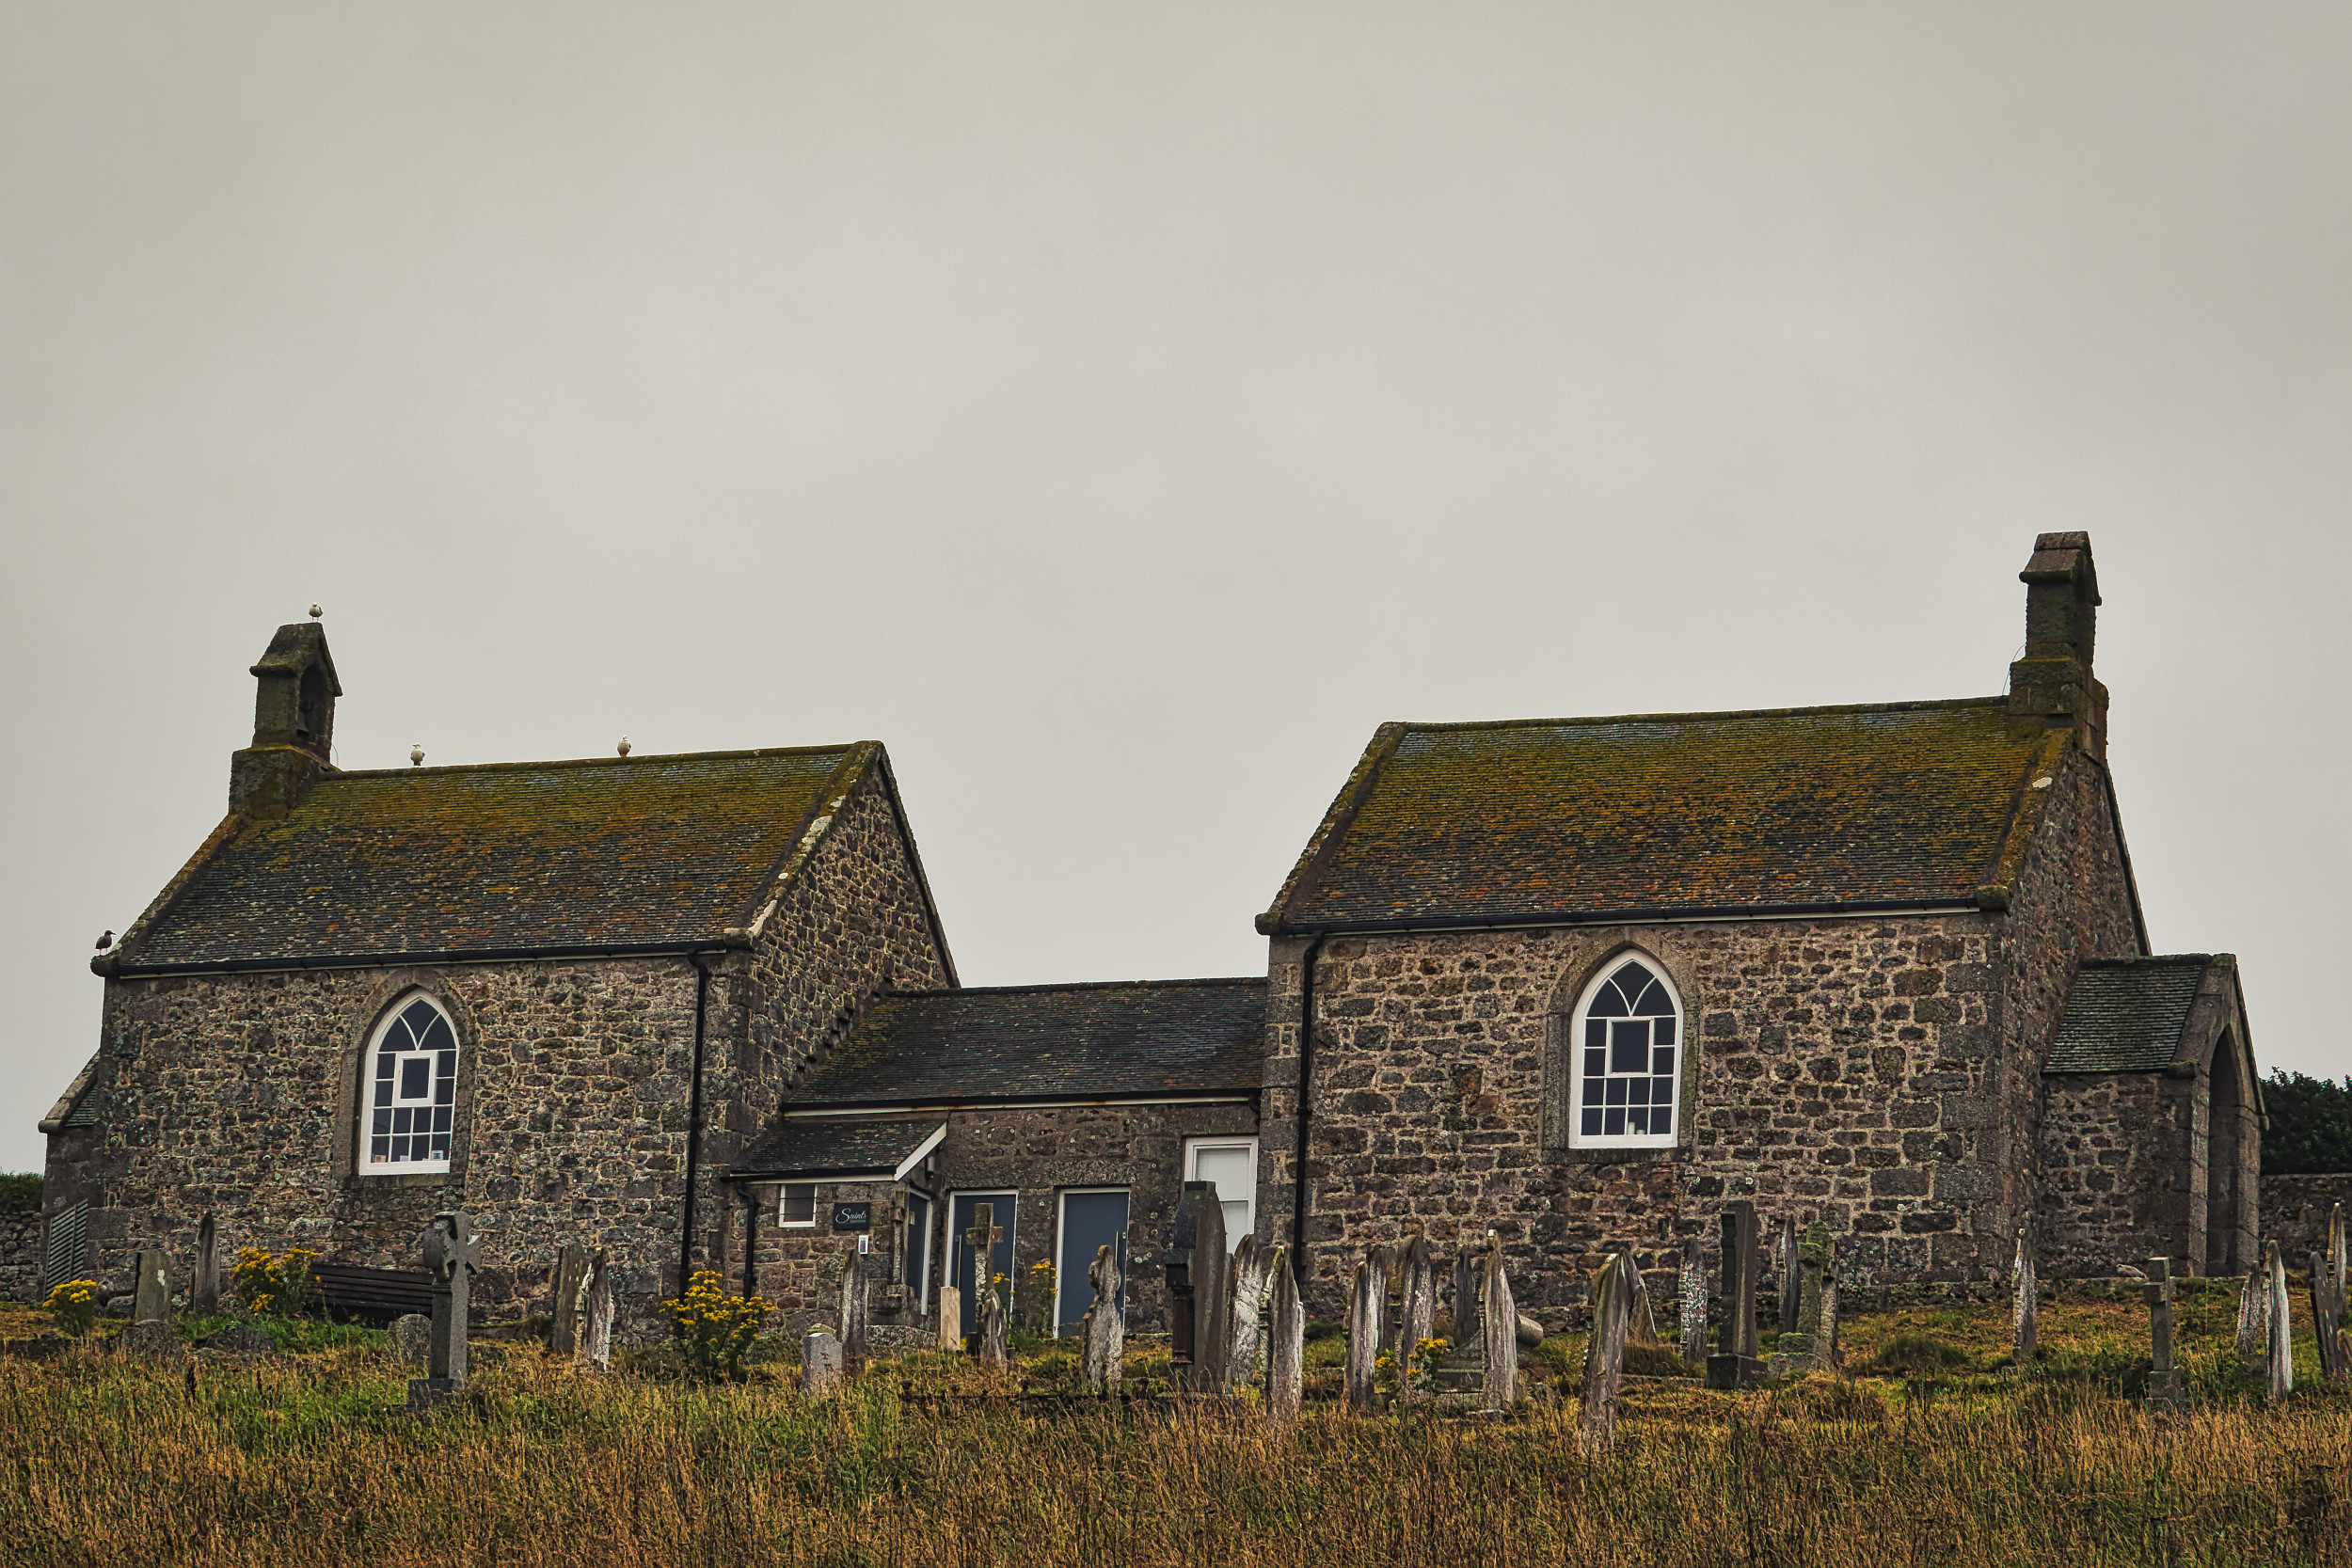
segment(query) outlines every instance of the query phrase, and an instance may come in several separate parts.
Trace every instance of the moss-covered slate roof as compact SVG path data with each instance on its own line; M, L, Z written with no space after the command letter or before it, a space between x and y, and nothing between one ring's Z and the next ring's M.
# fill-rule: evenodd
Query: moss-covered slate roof
M958 990L888 994L870 1004L806 1085L787 1095L787 1111L826 1106L1151 1098L1256 1091L1261 1083L1265 981L1247 978Z
M1601 917L1652 912L1765 911L1966 904L1997 879L2031 780L2054 769L2066 741L2058 735L2010 738L2004 698L1867 706L1483 723L1384 725L1260 928L1268 930Z
M2207 955L2182 955L2122 959L2086 960L2076 975L2056 1039L2044 1062L2044 1073L2158 1071L2178 1059L2190 1011L2212 958Z
M879 750L867 742L852 746L338 773L323 776L282 820L249 823L199 863L128 955L120 972L232 962L298 963L381 956L657 949L717 941L725 928L740 926L810 824L812 812Z
M734 1163L730 1173L739 1179L765 1177L797 1180L870 1176L888 1179L944 1126L935 1117L910 1120L863 1118L852 1121L795 1120L783 1122Z

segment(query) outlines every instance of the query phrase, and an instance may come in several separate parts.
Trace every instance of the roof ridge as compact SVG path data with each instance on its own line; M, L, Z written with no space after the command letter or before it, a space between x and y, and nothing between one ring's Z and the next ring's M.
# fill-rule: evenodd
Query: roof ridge
M2217 955L2207 953L2144 955L2115 958L2082 958L2078 968L2122 968L2144 966L2195 964L2201 966L2209 965Z
M1452 721L1398 721L1406 732L1442 732L1615 724L1641 722L1662 723L1704 721L1804 717L1820 715L1950 710L1984 706L2006 706L2006 696L1735 710Z
M1263 975L1244 975L1148 980L1124 980L1046 983L1014 986L940 988L884 991L878 1001L1000 994L1029 994L1057 991L1094 990L1116 989L1167 989L1243 986L1264 986L1267 982Z
M673 761L707 761L791 756L812 756L845 753L873 742L854 741L834 744L675 753L635 753L628 757L607 756L521 761L469 763L439 766L337 770L321 774L321 782L386 777L413 777L426 775L596 767L621 768Z

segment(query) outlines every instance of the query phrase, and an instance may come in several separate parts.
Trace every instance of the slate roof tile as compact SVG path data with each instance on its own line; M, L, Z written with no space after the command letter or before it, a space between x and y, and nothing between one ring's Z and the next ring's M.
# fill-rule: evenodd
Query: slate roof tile
M1261 1085L1265 981L1242 978L960 990L887 994L871 1003L807 1083L787 1096L787 1110L834 1105L1152 1098L1168 1094L1253 1092Z
M1645 912L1969 903L1997 874L2030 779L2056 767L2063 736L2010 736L2005 698L1867 706L1387 727L1309 848L1262 929L1607 916Z
M880 751L864 742L851 746L335 773L322 777L282 820L248 823L201 862L125 956L121 973L224 962L304 962L373 956L658 948L717 941L725 927L739 925L802 837L816 808Z
M2065 1012L2042 1070L2047 1074L2161 1070L2178 1058L2189 1013L2212 958L2207 955L2179 955L2123 959L2087 960L2081 967L2068 997Z
M731 1168L734 1176L812 1180L893 1173L943 1127L937 1117L907 1120L866 1118L850 1121L787 1120L756 1142Z

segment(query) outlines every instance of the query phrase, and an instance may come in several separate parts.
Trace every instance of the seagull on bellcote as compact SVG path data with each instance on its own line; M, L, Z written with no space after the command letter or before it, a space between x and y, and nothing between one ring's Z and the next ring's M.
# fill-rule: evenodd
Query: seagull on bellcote
M314 620L323 618L323 610L320 604L314 603L309 609L309 616Z
M103 952L111 947L116 940L116 935L109 927L95 943L95 951Z

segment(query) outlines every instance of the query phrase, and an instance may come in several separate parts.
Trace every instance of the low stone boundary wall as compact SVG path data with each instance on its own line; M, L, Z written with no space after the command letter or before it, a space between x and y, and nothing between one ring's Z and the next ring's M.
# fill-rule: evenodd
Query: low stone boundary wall
M2260 1181L2260 1235L2263 1242L2278 1241L2289 1270L2299 1272L2306 1266L2310 1253L2324 1246L2328 1217L2333 1204L2344 1203L2348 1220L2352 1220L2352 1173L2265 1175Z
M41 1244L41 1216L37 1212L0 1213L0 1300L37 1301L42 1298L40 1289L40 1256Z

